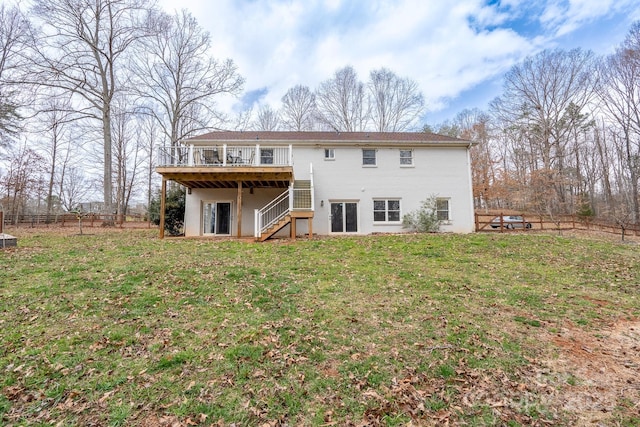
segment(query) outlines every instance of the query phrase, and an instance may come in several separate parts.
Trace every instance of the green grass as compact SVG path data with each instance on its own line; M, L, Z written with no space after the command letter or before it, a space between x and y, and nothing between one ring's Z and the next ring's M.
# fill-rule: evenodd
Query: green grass
M507 234L374 236L259 243L228 240L157 239L155 231L109 231L83 236L14 230L20 247L0 252L0 425L136 425L154 419L190 424L303 425L378 423L389 425L452 423L474 425L526 425L541 419L562 423L572 419L545 396L530 394L524 398L504 384L525 383L541 355L553 356L552 343L537 339L538 332L556 333L567 322L591 331L614 320L640 315L640 252L633 246L612 242L538 234ZM630 402L620 402L613 416L638 423ZM491 405L502 398L512 402L497 413Z

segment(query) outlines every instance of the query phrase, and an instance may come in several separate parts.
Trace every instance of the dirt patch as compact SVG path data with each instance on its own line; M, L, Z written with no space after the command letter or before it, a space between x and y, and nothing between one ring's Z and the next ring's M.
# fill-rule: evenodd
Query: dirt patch
M577 425L597 425L608 424L614 418L626 419L640 417L640 319L623 320L595 331L586 331L570 324L562 328L560 332L550 338L557 348L557 357L551 360L541 361L542 365L548 368L550 377L555 377L553 386L558 391L553 398L563 409L576 417Z

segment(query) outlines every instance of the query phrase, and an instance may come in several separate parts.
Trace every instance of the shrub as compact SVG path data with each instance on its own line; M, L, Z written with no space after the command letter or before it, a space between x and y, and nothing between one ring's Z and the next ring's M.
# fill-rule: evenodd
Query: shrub
M586 195L580 195L580 203L576 212L577 216L584 220L592 219L595 216L588 198Z
M176 185L174 186L169 186L166 197L165 204L165 231L172 235L179 235L183 233L185 208L185 189L181 186ZM155 197L152 198L149 210L150 219L154 224L159 225L160 221L160 203L161 195L159 190Z
M414 231L423 233L426 232L435 232L439 231L440 225L440 221L437 215L437 199L435 195L433 195L421 202L421 207L417 210L404 215L403 218L403 227Z

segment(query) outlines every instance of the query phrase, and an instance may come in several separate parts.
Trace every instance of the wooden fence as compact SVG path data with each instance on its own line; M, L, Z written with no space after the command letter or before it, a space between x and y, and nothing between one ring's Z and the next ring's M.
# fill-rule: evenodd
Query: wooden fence
M141 223L145 221L144 215L132 215L98 214L83 214L79 215L71 213L48 215L44 214L34 215L19 215L15 217L4 213L4 223L16 226L29 226L33 227L46 225L69 226L78 226L81 221L83 226L92 227L100 227L108 225L122 225L126 223ZM0 231L2 226L0 223Z
M556 217L552 217L541 215L529 214L497 213L489 214L475 213L475 227L477 232L500 232L525 231L545 230L552 231L575 230L590 230L610 233L619 235L632 236L640 236L640 224L627 224L624 228L619 224L599 219L587 219L579 217L575 215L564 215ZM521 216L524 221L512 223L517 224L517 228L507 228L507 224L512 224L503 220L501 228L500 223L500 216L504 217L511 216ZM527 228L526 224L531 224L531 228Z

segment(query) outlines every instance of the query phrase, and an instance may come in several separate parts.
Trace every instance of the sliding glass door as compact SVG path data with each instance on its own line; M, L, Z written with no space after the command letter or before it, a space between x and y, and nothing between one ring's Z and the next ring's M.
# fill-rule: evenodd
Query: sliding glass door
M331 231L333 233L358 233L358 202L331 202L331 215L330 219Z
M231 235L231 202L204 202L202 215L203 221L203 235Z

